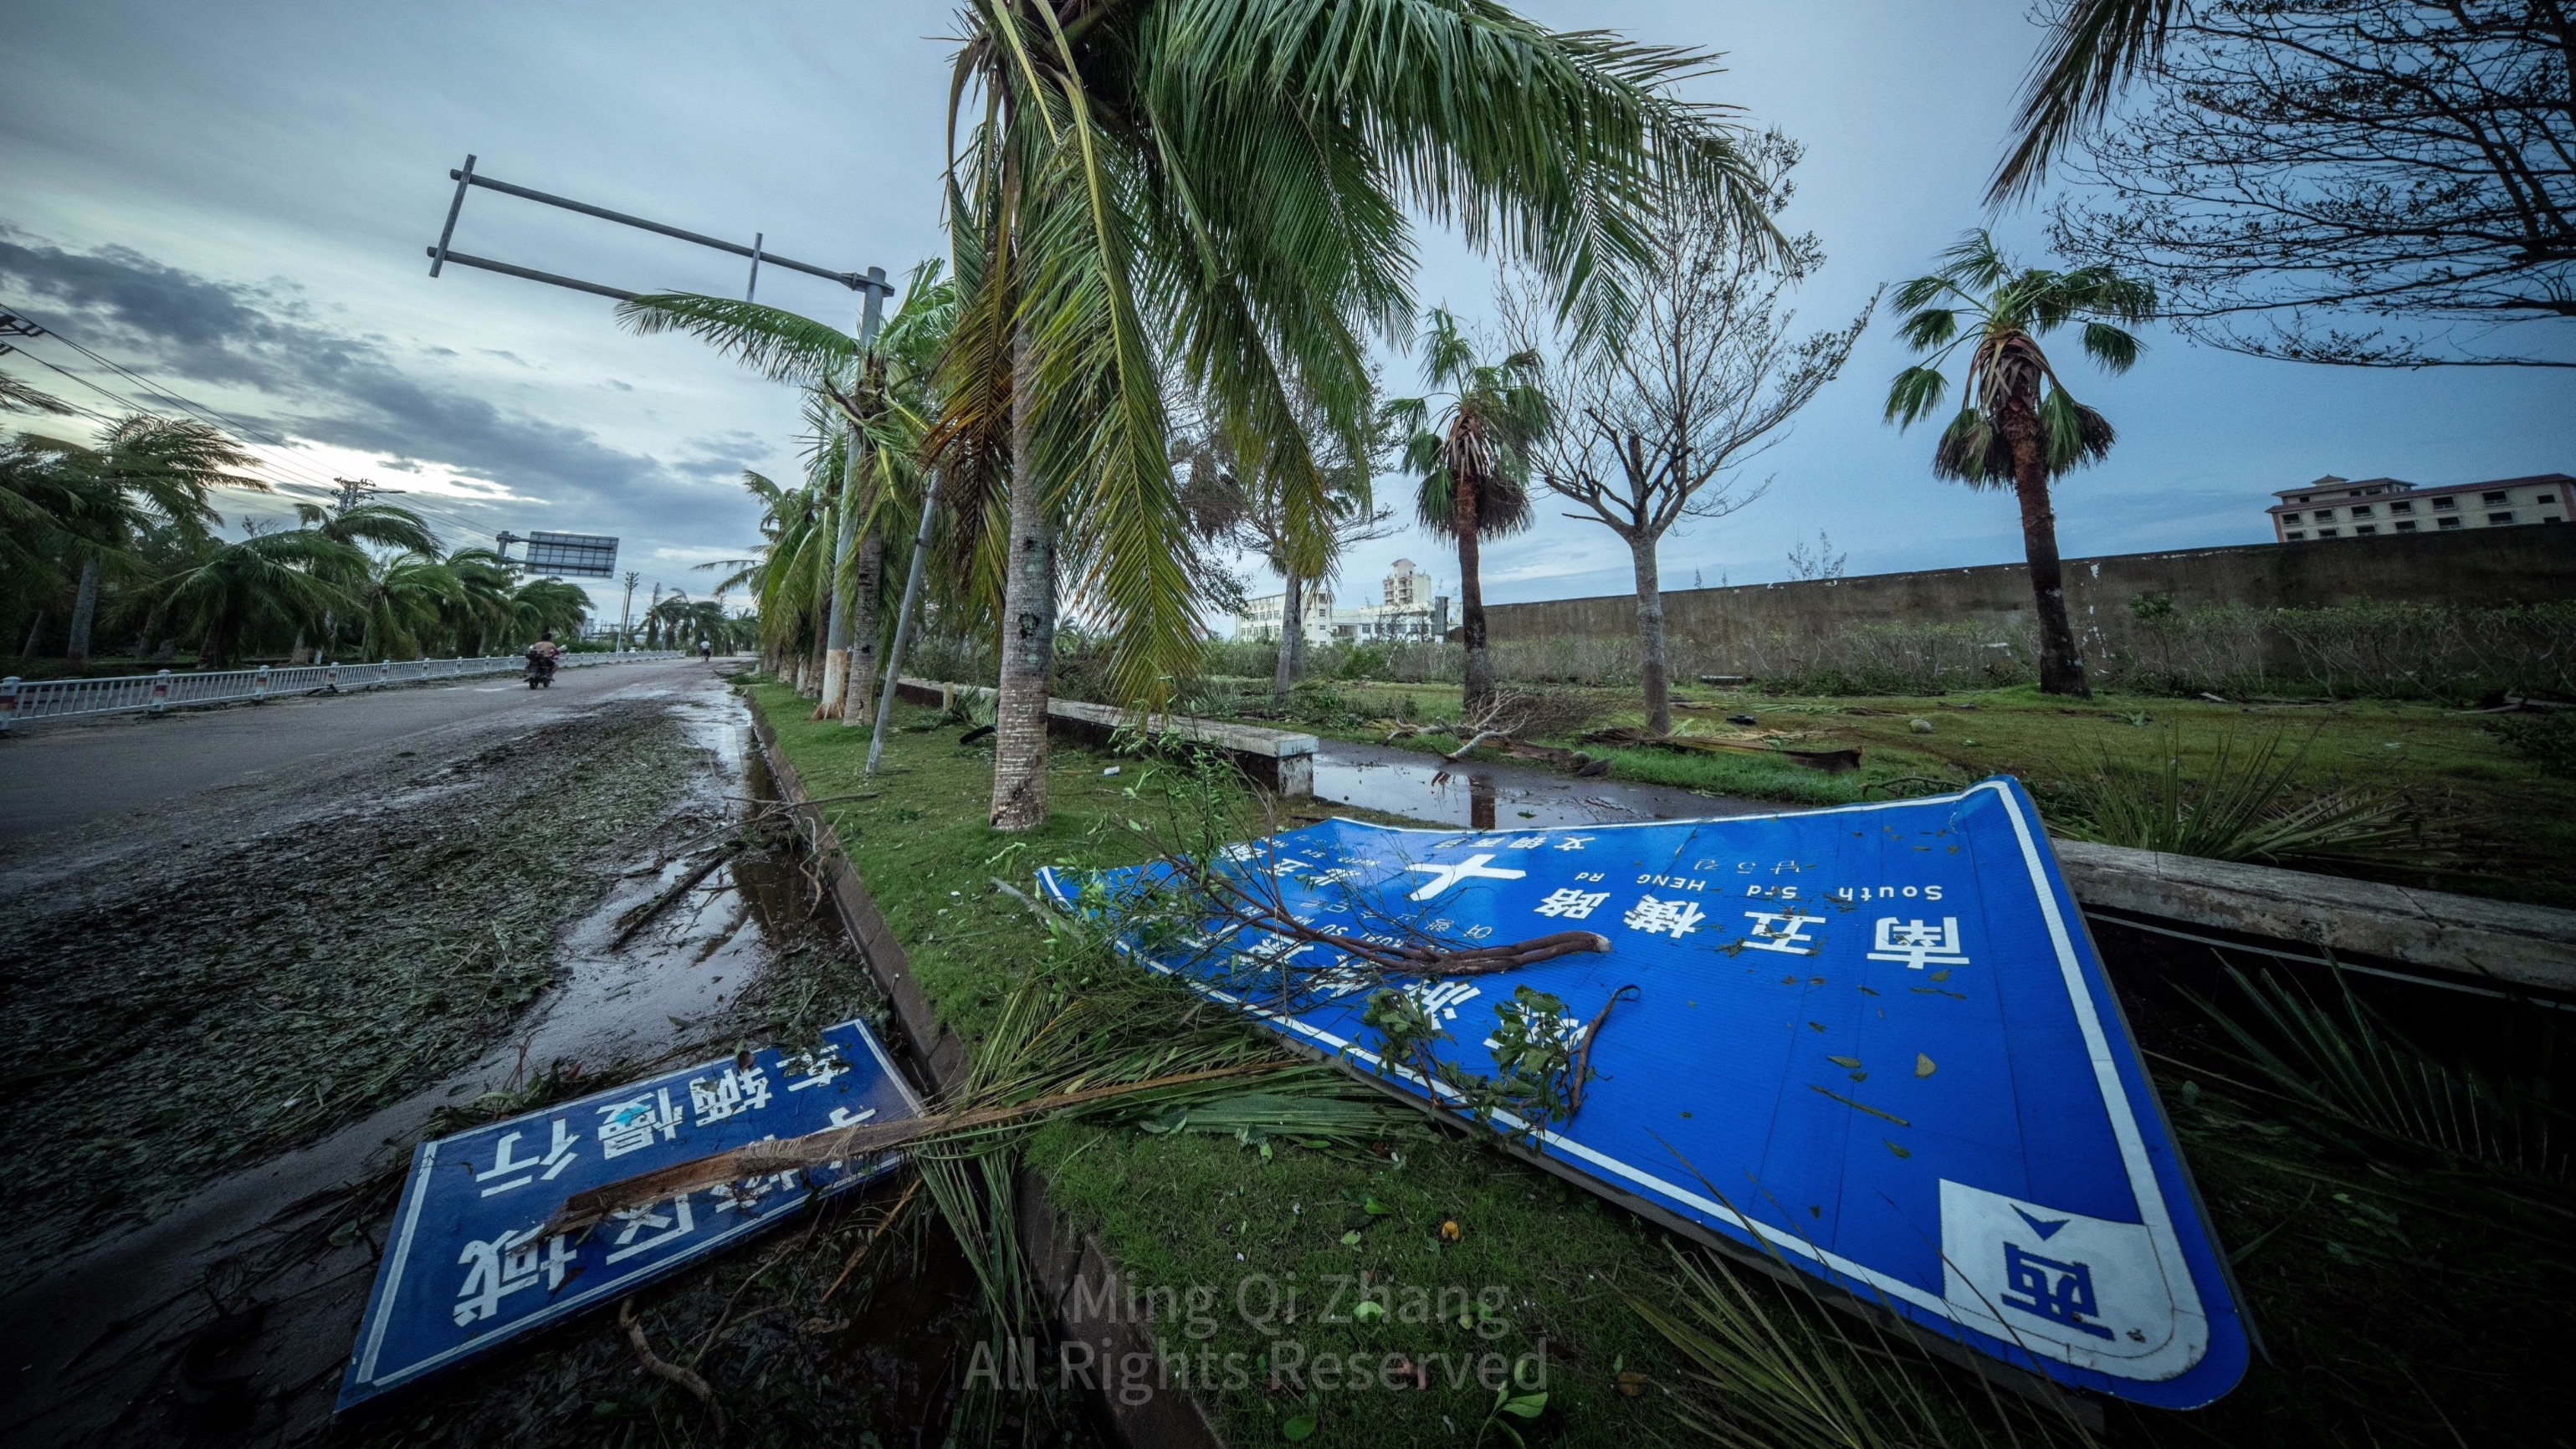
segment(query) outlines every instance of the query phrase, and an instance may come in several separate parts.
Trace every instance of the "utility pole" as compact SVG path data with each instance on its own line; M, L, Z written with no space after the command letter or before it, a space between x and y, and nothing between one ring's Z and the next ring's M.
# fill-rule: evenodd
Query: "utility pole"
M647 630L649 634L658 627L658 607L662 586L657 580L653 586L647 617Z
M639 571L628 570L623 576L624 596L618 640L617 652L622 653L628 650L631 631L632 597L640 578Z

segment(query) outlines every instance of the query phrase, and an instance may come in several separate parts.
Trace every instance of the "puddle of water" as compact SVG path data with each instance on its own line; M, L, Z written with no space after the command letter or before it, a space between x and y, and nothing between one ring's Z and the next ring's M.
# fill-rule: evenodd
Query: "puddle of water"
M332 1244L323 1233L362 1199L384 1200L435 1109L508 1087L561 1057L598 1069L664 1057L689 1024L720 1010L790 948L834 926L829 913L809 921L806 879L794 865L748 857L717 870L622 947L611 948L624 914L680 881L695 866L685 857L617 882L599 908L568 928L558 944L559 984L474 1065L312 1145L211 1183L157 1221L119 1234L0 1301L0 1373L14 1390L0 1416L0 1443L162 1443L183 1430L188 1387L169 1395L175 1353L216 1319L256 1304L262 1315L243 1343L221 1354L247 1432L266 1442L294 1442L323 1430L375 1267L381 1222ZM933 1234L949 1258L904 1297L921 1311L857 1350L907 1386L916 1409L943 1395L957 1335L929 1331L972 1315L947 1311L974 1302L971 1276L944 1233ZM740 816L743 799L775 796L761 759L748 749L748 715L728 693L686 695L673 712L718 764L697 788L698 813L713 821Z
M1777 811L1778 805L1702 795L1679 788L1575 777L1513 765L1481 763L1446 764L1437 758L1388 746L1329 740L1320 742L1313 775L1316 798L1437 823L1487 830L1525 825L1538 828L1653 820L1710 818Z

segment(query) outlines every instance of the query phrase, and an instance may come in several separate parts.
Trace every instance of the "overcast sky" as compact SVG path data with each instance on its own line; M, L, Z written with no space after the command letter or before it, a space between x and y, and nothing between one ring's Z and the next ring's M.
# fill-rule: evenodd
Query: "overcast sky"
M905 267L945 251L937 204L952 26L945 3L327 5L308 0L15 0L0 114L0 303L273 437L280 479L362 476L405 491L456 541L509 528L616 534L646 580L703 593L714 577L690 566L742 554L757 538L740 471L797 472L800 419L793 391L745 375L694 341L620 333L605 300L457 267L431 281L426 262L466 152L483 174L740 241L834 268ZM1554 1L1526 5L1537 18L1724 52L1724 70L1689 87L1806 143L1790 225L1819 234L1830 261L1800 301L1805 324L1844 322L1879 284L1911 275L1984 214L1978 202L2037 34L2014 4ZM2268 493L2326 473L2444 483L2576 468L2576 376L2502 370L2387 373L2250 361L2160 336L2127 378L2072 377L2122 433L2113 458L2061 487L2061 548L2070 556L2262 541ZM1757 506L1666 539L1666 586L1781 579L1790 547L1824 529L1856 573L2004 562L2021 554L2013 503L1933 479L1928 431L1901 434L1878 420L1888 378L1905 360L1883 321L1751 479L1773 484ZM741 294L745 264L721 254L479 190L466 203L456 249L622 287ZM1625 592L1626 550L1598 526L1555 521L1486 552L1490 600ZM1427 243L1419 299L1488 314L1490 269L1446 237ZM1389 561L1410 555L1452 585L1455 555L1411 532L1355 550L1340 592L1373 595ZM832 283L764 269L759 298L852 327L857 297ZM23 377L108 412L106 397L12 357ZM2022 212L1998 230L2037 259L2037 219ZM56 340L26 342L34 357L87 369ZM1390 387L1415 387L1412 360L1394 356ZM138 383L94 370L92 378L132 398Z

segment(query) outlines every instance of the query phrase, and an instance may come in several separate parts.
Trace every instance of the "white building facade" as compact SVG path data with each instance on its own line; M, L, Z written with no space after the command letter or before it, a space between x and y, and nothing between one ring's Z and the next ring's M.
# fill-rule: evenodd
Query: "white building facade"
M2276 492L2277 503L2267 510L2279 543L2482 528L2561 524L2572 516L2569 505L2576 479L2562 472L2491 481L2429 488L2390 478L2351 480L2329 475L2304 486Z
M1435 579L1406 559L1399 559L1382 581L1379 604L1340 608L1330 588L1310 587L1305 591L1303 633L1308 644L1434 640L1445 623L1450 601L1438 593ZM1248 642L1277 642L1284 633L1285 592L1251 598L1235 620L1235 639Z

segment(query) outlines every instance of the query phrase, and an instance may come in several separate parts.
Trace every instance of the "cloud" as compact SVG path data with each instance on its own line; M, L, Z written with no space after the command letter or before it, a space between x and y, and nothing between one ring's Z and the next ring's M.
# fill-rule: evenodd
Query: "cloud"
M264 406L227 408L251 427L374 458L389 467L429 477L486 480L485 488L551 503L556 520L606 514L646 518L665 536L740 531L741 502L728 485L766 452L752 436L736 432L688 441L685 455L668 461L612 448L587 429L505 410L482 397L408 372L385 339L336 330L322 323L291 287L214 281L119 246L72 252L0 227L0 284L38 303L36 319L177 388L193 383L254 392ZM128 383L117 390L137 397L144 391Z

